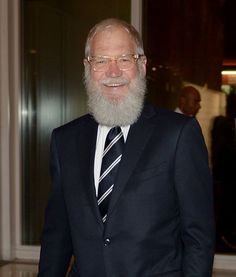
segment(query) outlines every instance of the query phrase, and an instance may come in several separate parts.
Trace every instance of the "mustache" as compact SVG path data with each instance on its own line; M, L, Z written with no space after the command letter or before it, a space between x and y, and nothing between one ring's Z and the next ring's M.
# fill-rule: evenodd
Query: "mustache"
M100 84L105 85L110 85L114 84L125 85L129 83L129 82L130 81L125 78L120 77L116 78L107 78L99 81Z

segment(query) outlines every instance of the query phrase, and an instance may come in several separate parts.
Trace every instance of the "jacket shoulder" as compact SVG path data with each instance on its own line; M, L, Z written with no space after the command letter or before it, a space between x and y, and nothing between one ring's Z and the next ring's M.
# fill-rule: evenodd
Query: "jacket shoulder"
M94 124L95 122L90 114L86 114L82 116L68 122L54 129L53 131L57 133L60 132L72 131L73 129L77 129L79 126L79 128L87 125Z
M157 107L154 106L149 104L145 106L146 112L147 117L149 117L153 123L162 121L162 124L167 124L168 126L175 125L182 125L189 121L195 120L194 118L169 110L163 108Z

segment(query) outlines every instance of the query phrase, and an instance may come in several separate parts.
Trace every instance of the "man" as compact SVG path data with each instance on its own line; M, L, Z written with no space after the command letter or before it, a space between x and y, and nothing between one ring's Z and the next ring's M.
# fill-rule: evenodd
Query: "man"
M181 113L186 115L189 116L196 116L201 107L200 102L201 102L201 98L200 94L198 90L192 86L186 86L182 88L182 89L179 96L178 106L175 110L175 112Z
M74 255L74 263L68 276L93 277L135 277L156 276L177 277L184 276L211 277L214 249L214 226L211 178L208 166L207 152L199 126L195 119L167 111L144 105L146 61L140 36L134 28L125 22L115 19L107 19L97 24L89 33L85 49L85 83L88 95L89 114L73 121L55 130L52 136L52 167L53 187L46 213L45 225L43 233L39 271L39 276L57 277L65 276L71 256ZM107 160L107 156L112 160L110 164ZM112 135L119 128L118 134ZM107 162L105 170L102 166Z

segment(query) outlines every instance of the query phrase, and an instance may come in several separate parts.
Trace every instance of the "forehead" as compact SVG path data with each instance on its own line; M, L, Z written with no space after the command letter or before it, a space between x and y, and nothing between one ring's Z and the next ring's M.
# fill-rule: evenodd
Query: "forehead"
M193 97L195 101L201 101L201 97L199 93L196 91L193 93Z
M189 102L192 102L197 103L201 101L200 95L197 93L190 93L187 99L188 99Z
M104 29L97 32L94 36L91 41L91 55L118 55L123 54L134 53L136 49L135 43L134 40L130 34L127 29L120 27L109 26Z

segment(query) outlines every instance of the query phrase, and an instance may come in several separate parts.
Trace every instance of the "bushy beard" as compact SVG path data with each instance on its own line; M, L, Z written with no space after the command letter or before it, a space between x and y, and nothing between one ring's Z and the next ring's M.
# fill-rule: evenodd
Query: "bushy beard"
M140 67L138 76L129 83L129 90L127 94L121 99L110 99L103 95L101 82L108 83L125 83L128 81L123 78L107 78L106 80L98 81L93 81L90 76L90 72L88 67L85 67L84 83L87 91L88 99L88 109L98 123L102 125L109 126L125 126L130 125L136 122L140 115L143 108L145 95L146 91L146 79L143 72Z

